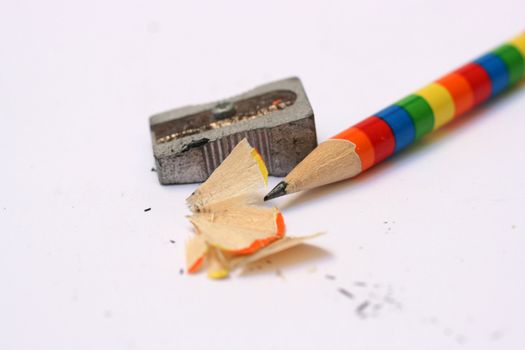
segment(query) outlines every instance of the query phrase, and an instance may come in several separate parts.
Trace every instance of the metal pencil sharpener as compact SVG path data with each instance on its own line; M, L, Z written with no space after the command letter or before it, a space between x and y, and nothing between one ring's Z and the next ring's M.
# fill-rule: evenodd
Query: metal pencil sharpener
M277 176L284 176L310 152L315 148L317 144L313 112L299 78L290 78L260 86L248 92L225 100L194 106L189 106L150 116L150 127L157 172L161 184L193 183L205 181L214 170L243 138L247 138L250 144L257 149L265 161L270 175Z

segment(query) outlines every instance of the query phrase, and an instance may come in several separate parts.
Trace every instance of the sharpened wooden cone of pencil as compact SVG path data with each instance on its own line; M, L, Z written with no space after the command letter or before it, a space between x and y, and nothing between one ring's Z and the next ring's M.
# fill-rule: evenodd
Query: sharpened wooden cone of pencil
M525 32L486 54L428 85L320 144L301 162L274 188L263 199L268 200L288 194L313 188L350 178L355 176L402 150L419 139L517 84L525 76Z
M231 269L243 267L252 262L292 247L318 235L299 237L285 237L285 226L283 217L279 209L261 206L261 190L266 189L268 173L262 158L254 148L244 139L237 145L223 162L199 188L187 199L187 203L193 214L188 218L195 228L195 234L186 244L186 260L188 273L195 273L207 262L208 276L215 279L227 277Z

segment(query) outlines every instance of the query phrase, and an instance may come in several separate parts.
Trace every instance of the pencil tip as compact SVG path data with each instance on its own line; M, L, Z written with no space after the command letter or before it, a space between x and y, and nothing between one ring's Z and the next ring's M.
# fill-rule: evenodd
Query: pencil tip
M284 181L282 181L276 185L264 198L264 201L268 201L268 200L282 196L286 194L286 187L289 185Z

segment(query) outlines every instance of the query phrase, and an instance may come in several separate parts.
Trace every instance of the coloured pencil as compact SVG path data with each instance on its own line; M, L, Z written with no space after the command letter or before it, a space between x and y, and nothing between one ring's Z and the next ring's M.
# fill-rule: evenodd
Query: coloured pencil
M275 187L263 198L267 200L291 193L305 190L353 177L365 171L374 165L397 153L424 136L513 86L523 78L525 73L525 32L486 54L426 86L320 144Z

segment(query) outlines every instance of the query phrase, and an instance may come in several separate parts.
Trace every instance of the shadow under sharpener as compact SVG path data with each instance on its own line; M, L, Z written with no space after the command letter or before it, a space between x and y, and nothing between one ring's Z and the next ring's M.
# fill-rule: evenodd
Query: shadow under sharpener
M150 119L150 127L157 172L161 184L174 184L203 182L228 155L238 142L245 138L258 150L266 164L270 175L277 176L285 176L309 153L317 146L313 111L299 78L290 78L260 86L243 94L225 100L194 106L188 106L153 115Z

